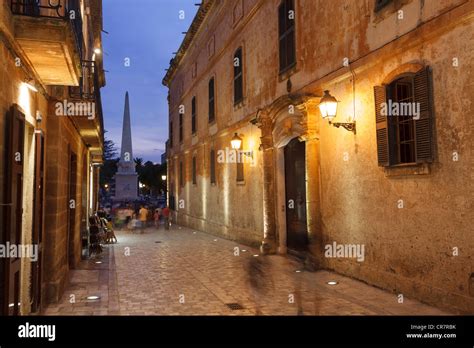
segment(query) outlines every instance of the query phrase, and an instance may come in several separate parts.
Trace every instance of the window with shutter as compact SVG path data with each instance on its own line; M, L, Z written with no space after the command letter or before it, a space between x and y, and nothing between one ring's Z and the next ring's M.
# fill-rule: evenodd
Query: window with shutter
M433 101L432 94L431 71L429 67L427 67L414 75L414 96L415 100L419 105L420 116L418 120L415 120L416 153L416 163L432 162L434 158L433 143L434 143L433 136Z
M238 103L242 102L243 98L243 71L242 52L242 48L240 48L235 52L234 57L233 63L234 69L234 105L238 104Z
M194 97L193 96L191 105L192 113L191 121L192 123L192 133L193 135L196 134L197 129L196 116L196 98Z
M430 71L428 66L415 74L410 73L398 78L386 86L374 86L375 102L377 149L379 166L392 166L433 162L433 121L432 98Z
M294 0L283 0L278 9L279 33L279 50L280 74L294 67L296 63L295 30L295 13Z
M390 166L389 151L389 135L388 118L382 113L383 103L386 103L387 100L386 95L386 90L385 86L374 86L375 104L376 126L377 150L378 158L378 162L379 166Z
M209 123L212 123L215 119L215 81L213 77L209 82L208 90L209 104Z

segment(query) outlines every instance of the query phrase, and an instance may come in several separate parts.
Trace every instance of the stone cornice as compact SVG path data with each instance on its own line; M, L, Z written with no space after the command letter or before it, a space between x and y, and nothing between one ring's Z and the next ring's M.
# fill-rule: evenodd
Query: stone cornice
M196 15L195 16L190 27L187 32L185 37L175 57L171 59L169 67L165 76L162 81L162 85L169 87L169 84L187 51L194 39L206 17L210 9L215 2L215 0L203 0Z

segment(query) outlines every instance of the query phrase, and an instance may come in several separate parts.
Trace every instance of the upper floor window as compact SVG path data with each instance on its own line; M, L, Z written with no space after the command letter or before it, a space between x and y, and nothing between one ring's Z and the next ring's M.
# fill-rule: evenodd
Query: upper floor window
M375 0L375 11L379 11L380 10L386 6L394 0Z
M192 132L193 136L195 134L197 130L196 115L196 97L193 97L191 103L191 118L192 127Z
M401 76L385 86L378 86L374 88L375 93L378 161L382 167L411 164L416 164L433 161L433 119L431 75L428 67L414 74L412 73Z
M234 105L238 104L238 103L242 102L243 98L243 71L242 52L242 48L240 48L235 52L233 61L234 71Z
M295 30L295 17L294 0L283 0L280 5L278 10L279 12L279 57L280 73L284 72L296 65Z
M209 123L212 123L215 119L215 79L211 78L210 82L209 80L208 91L209 111Z
M179 116L179 138L180 144L183 140L183 134L184 136L183 130L184 114L180 113Z

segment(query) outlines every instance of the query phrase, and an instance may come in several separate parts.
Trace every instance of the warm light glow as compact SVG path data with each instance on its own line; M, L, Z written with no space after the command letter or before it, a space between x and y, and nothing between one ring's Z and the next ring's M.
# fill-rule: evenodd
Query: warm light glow
M88 295L87 300L98 300L101 298L98 296L89 296Z
M94 51L95 54L98 55L102 53L101 49L99 48L95 48Z
M232 137L231 143L232 149L236 150L240 150L242 145L242 138L239 137L237 133L236 132L233 138Z
M335 281L330 281L326 283L329 285L336 285L339 283Z
M167 176L166 175L162 175L161 178L164 182L165 181L167 180Z
M18 103L19 106L28 113L29 113L31 109L30 98L30 89L28 88L26 83L22 83L20 86L19 90Z
M108 188L110 186L107 184L105 184L105 188Z
M319 106L323 119L324 119L328 118L331 122L332 119L336 117L337 111L338 101L331 95L330 94L328 90L326 90L324 95L320 102Z
M23 84L30 90L36 93L37 91L38 93L38 90L35 85L33 81L29 82L24 82Z

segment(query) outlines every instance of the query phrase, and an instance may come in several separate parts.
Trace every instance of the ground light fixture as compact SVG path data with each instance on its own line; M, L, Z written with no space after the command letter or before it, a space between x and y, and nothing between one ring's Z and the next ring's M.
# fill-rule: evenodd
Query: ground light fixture
M328 281L327 284L333 286L337 285L339 283L336 281Z
M356 125L355 121L348 123L333 123L332 120L337 116L338 101L335 97L330 94L329 90L325 90L323 96L320 101L319 108L323 119L328 119L330 125L332 125L337 128L343 127L345 129L354 133L356 133Z
M94 301L99 300L100 298L99 296L93 295L92 296L88 296L87 299L87 300Z
M235 133L231 141L231 145L233 150L240 150L242 145L242 138L236 133Z

